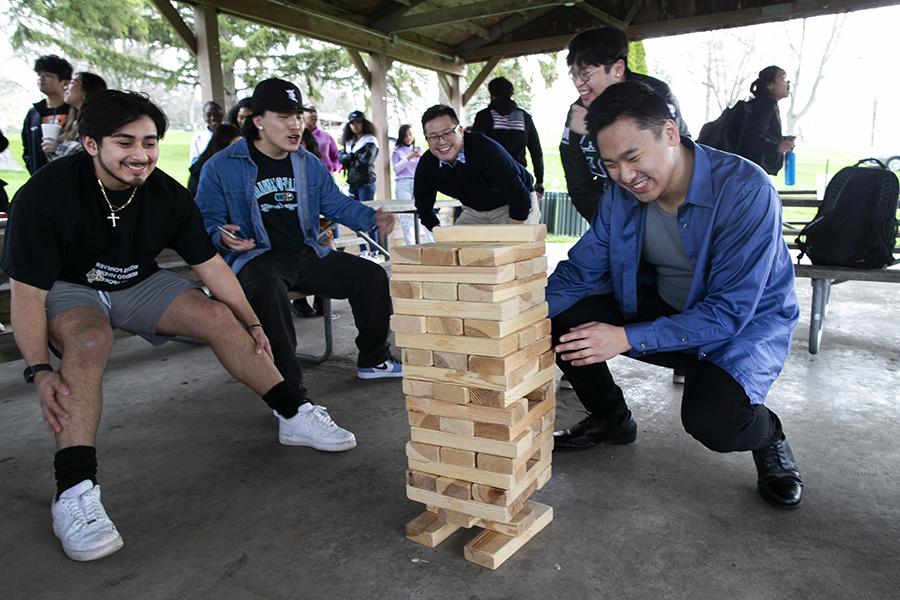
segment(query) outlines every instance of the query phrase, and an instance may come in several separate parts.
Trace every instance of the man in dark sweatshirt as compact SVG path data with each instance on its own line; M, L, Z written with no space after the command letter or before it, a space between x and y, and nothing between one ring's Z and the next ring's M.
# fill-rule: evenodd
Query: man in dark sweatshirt
M491 101L487 107L476 113L472 130L486 135L496 141L507 150L514 159L527 169L526 148L530 151L535 181L535 190L540 197L544 191L543 185L544 173L543 154L538 133L531 116L528 112L520 108L512 98L514 87L510 81L502 77L497 77L489 82L488 87Z
M435 105L424 112L422 123L429 149L421 158L415 174L414 187L415 206L423 224L430 230L440 223L433 212L437 191L459 200L464 207L455 224L539 223L540 215L531 174L498 143L480 133L472 132L464 133L454 109L445 105Z
M67 60L52 54L39 57L34 63L34 71L38 76L38 88L47 97L35 103L27 112L22 129L23 159L30 174L32 174L47 163L48 159L42 148L43 134L42 125L55 125L57 133L66 122L71 107L64 102L64 93L73 73L73 67Z

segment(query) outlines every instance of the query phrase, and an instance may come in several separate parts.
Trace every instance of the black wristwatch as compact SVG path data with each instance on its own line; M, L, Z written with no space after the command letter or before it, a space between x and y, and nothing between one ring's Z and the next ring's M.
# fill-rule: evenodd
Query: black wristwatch
M35 365L27 366L24 371L23 375L26 383L33 383L36 374L42 371L53 371L53 367L49 364L45 363L41 363Z

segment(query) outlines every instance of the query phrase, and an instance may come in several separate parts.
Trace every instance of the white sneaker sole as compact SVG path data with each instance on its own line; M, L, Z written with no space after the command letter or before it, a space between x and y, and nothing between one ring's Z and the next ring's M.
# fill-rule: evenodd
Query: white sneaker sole
M306 440L293 440L279 435L279 443L287 446L310 447L323 452L337 452L346 451L355 448L357 445L355 438L346 442L339 442L328 444L316 443Z
M402 372L374 372L376 373L363 372L357 371L357 377L364 380L385 379L402 378L403 376Z
M121 549L124 545L121 535L118 535L105 544L95 549L81 551L67 548L63 544L63 550L67 557L75 561L83 562L97 560L110 555Z

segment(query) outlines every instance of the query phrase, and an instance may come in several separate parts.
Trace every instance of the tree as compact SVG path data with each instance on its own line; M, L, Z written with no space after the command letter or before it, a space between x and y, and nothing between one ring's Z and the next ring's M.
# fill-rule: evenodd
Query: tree
M818 87L825 75L826 66L837 47L847 15L836 15L832 19L829 33L823 50L810 50L807 46L807 35L808 19L802 19L799 25L799 41L795 41L795 37L788 29L788 40L794 67L792 71L788 71L792 86L785 130L787 132L795 132L797 123L815 102ZM801 83L806 80L801 78L805 71L804 59L813 58L815 73L805 102L801 106L800 91L804 89Z

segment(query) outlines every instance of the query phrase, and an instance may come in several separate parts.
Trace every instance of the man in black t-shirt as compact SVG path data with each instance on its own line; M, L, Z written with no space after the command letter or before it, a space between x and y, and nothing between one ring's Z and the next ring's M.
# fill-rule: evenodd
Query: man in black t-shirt
M16 342L26 362L25 381L35 384L44 419L55 436L58 450L54 460L58 493L52 505L53 529L68 557L82 561L98 559L118 550L124 542L100 503L95 445L102 403L102 379L113 341L112 328L129 330L158 345L173 336L184 335L207 341L230 374L256 392L279 416L279 442L288 445L305 445L329 452L355 447L354 435L336 426L322 407L312 405L298 387L285 381L272 361L269 341L230 268L217 254L203 228L201 216L185 188L156 168L159 140L166 130L166 116L144 95L108 89L86 100L79 121L85 153L64 157L44 167L17 193L8 224L2 268L10 277L13 323ZM182 276L160 270L154 259L165 248L172 248L190 264L218 301L198 292L194 283ZM49 343L63 354L58 373L49 364Z
M33 173L49 161L42 148L43 132L42 125L55 125L57 133L65 123L71 107L64 102L64 93L73 73L73 67L67 60L55 55L46 55L38 58L34 65L34 72L38 74L39 89L46 97L33 105L26 114L22 130L23 158L29 173Z

